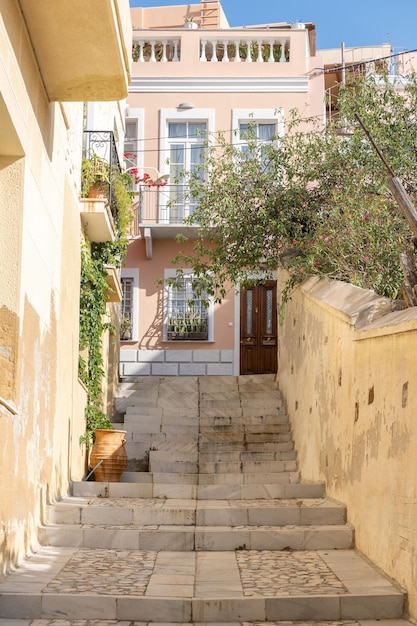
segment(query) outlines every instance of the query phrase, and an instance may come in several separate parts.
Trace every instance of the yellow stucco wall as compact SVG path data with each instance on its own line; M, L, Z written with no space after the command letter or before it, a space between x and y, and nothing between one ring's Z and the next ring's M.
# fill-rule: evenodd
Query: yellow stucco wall
M84 473L85 453L78 444L79 435L84 431L84 410L86 394L77 379L80 257L80 240L81 228L78 202L81 158L82 104L72 105L65 109L48 101L18 3L0 1L0 429L0 454L2 470L0 476L0 574L19 561L29 551L36 546L45 503L68 492L70 478L81 479Z
M356 547L394 579L408 592L410 616L417 618L417 459L417 424L416 420L417 398L417 307L391 313L389 301L370 292L342 283L310 279L294 291L286 307L283 325L279 330L279 384L287 403L303 481L325 481L328 495L346 503L349 521L355 526Z

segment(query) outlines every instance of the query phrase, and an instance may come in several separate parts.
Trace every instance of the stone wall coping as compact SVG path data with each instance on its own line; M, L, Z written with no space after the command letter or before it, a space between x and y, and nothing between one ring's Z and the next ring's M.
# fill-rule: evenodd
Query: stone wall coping
M398 310L393 310L396 305L393 301L370 290L365 289L340 281L317 277L310 277L299 286L306 297L315 301L320 306L329 311L334 315L353 327L354 333L353 340L361 340L373 337L417 330L417 307L410 307Z

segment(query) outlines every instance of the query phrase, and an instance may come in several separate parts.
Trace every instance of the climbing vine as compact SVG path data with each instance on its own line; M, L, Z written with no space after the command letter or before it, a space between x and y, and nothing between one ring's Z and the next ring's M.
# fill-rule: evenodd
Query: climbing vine
M79 441L88 448L93 444L94 430L98 428L112 429L112 425L109 417L103 410L103 382L105 372L102 348L103 334L106 330L114 333L116 329L109 319L106 304L106 298L109 288L107 281L107 266L121 267L128 245L127 235L132 217L131 207L134 195L132 191L132 177L125 173L115 178L113 183L117 220L117 235L114 241L102 243L90 243L86 240L81 246L81 264L80 293L79 378L87 388L86 429Z
M106 300L105 294L108 287L106 280L106 274L105 265L99 255L85 243L82 245L81 258L80 313L80 338L79 377L86 387L88 393L86 411L86 432L80 439L88 448L91 444L92 434L95 428L112 428L108 417L102 410L102 382L104 375L102 348L102 340L103 332L107 329L111 329L111 323L107 321ZM87 352L87 356L83 356L81 352Z

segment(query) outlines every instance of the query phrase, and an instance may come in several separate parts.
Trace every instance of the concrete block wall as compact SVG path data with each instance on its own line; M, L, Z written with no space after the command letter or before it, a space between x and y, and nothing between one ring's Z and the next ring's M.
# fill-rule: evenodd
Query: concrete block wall
M120 351L120 379L125 380L140 376L186 376L233 375L234 369L234 350L204 350L191 348L183 350L138 350L124 349Z

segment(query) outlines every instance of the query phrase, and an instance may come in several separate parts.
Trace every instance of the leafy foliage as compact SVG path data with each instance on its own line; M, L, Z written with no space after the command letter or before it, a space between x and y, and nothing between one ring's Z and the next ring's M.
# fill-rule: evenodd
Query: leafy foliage
M320 120L305 120L296 112L290 112L285 135L261 146L250 128L245 140L249 149L244 154L238 146L231 145L221 133L206 148L206 160L199 170L184 175L191 198L198 200L197 207L188 222L200 225L200 236L191 255L179 254L172 262L192 268L202 288L219 300L223 298L228 284L244 286L260 277L268 277L280 264L290 270L289 289L308 274L316 274L352 283L395 299L399 296L403 277L399 259L400 253L411 246L411 235L407 222L391 196L387 183L389 174L357 121L356 114L360 116L395 173L401 180L413 200L417 194L417 79L412 75L404 86L393 85L385 76L372 78L354 77L340 92L338 118L323 128ZM202 177L202 170L210 173Z
M102 337L104 330L111 328L106 319L107 314L105 293L108 288L106 280L106 268L99 255L94 255L88 246L84 244L82 252L80 296L80 351L87 350L88 354L87 359L80 355L79 360L79 377L86 387L88 392L86 411L86 430L80 441L88 447L91 446L94 429L99 428L112 428L108 415L103 412L102 391L102 381L105 373L102 352Z
M117 238L112 242L85 244L82 247L80 294L80 351L88 352L87 359L80 355L79 360L79 377L86 386L88 393L86 412L86 432L81 438L81 442L89 448L93 441L94 430L98 428L113 428L110 419L103 411L102 384L105 375L102 351L102 343L103 333L107 330L114 332L114 326L107 320L106 293L109 288L106 281L107 271L106 266L110 265L120 268L126 253L128 242L127 235L132 217L132 212L131 208L134 194L132 192L132 177L127 173L120 173L112 175L112 185L114 197L114 203L113 212L116 216Z

